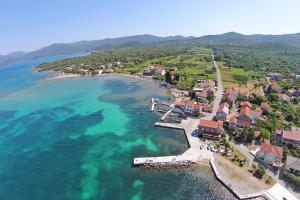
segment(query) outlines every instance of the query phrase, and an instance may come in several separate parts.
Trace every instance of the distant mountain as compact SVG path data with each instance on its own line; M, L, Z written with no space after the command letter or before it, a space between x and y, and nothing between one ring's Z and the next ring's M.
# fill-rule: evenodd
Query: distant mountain
M262 35L258 34L254 35L245 35L234 32L230 32L218 35L210 35L199 37L189 37L177 36L161 37L150 35L149 34L115 38L109 38L101 40L86 41L82 41L71 43L67 43L53 44L38 50L26 53L24 52L16 52L4 56L0 56L0 66L7 64L13 63L18 61L27 60L51 56L81 52L86 51L98 51L109 50L126 47L142 47L148 45L162 44L195 45L203 45L207 46L212 45L252 45L263 44L264 47L275 48L282 45L285 48L300 48L300 33L281 35Z
M187 39L182 36L175 36L161 37L145 34L147 35L140 35L124 37L116 38L109 38L101 40L86 41L82 41L71 43L66 43L53 44L49 46L43 48L36 51L28 52L29 53L21 52L11 53L11 54L0 56L0 66L1 66L19 61L40 58L49 56L53 56L57 55L74 53L86 51L109 50L126 46L126 45L134 47L135 46L140 46L143 44L152 44L160 42L169 41L177 41Z

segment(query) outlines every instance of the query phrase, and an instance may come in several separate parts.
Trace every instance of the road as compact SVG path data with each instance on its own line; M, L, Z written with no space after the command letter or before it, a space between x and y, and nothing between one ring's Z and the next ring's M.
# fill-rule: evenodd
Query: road
M211 120L215 116L221 102L222 96L224 92L224 88L223 87L221 74L218 66L217 63L214 58L214 56L212 53L212 61L216 70L217 86L217 90L215 94L215 98L213 108L213 112L211 113L205 114L207 115L203 118Z

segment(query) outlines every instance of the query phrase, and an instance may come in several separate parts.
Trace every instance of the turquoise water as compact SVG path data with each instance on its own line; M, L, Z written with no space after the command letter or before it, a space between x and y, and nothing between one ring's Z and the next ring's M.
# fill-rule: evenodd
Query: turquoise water
M44 63L49 62L51 62L64 59L69 58L77 57L86 55L89 53L74 53L76 54L71 54L55 56L43 58L35 60L25 61L27 62L21 62L0 67L0 97L6 95L15 91L15 90L24 88L34 83L47 77L51 74L50 72L46 72L38 73L33 71L34 66Z
M152 124L160 118L154 113L149 112L149 102L151 97L156 96L169 100L165 90L157 87L155 83L148 81L142 82L120 76L114 75L100 78L80 78L46 81L29 77L30 83L13 88L9 86L7 90L14 90L0 98L0 199L11 200L40 200L55 199L68 200L131 199L135 200L142 199L235 199L214 177L209 167L205 166L193 169L158 171L133 168L132 163L133 157L140 156L172 155L184 152L187 148L184 134L179 131L156 128ZM0 71L1 76L5 77L4 71ZM7 88L0 83L3 91Z

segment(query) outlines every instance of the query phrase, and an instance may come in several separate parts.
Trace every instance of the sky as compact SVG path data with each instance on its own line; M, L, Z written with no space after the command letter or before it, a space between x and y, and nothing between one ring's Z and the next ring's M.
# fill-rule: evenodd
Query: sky
M218 34L233 31L245 34L283 34L300 32L300 0L25 0L0 0L0 55L15 51L32 51L49 45L55 43L65 43L86 40L90 40L142 34L151 34L159 36L181 35L188 36L199 36L211 34Z

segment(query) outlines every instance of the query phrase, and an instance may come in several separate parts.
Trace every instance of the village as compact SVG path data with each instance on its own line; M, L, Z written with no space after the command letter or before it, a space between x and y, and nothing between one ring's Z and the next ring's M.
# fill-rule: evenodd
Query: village
M113 73L130 74L133 78L152 80L156 81L160 87L165 87L174 98L174 102L166 102L156 98L151 99L151 111L161 113L160 121L154 126L183 130L190 148L180 155L157 157L146 157L134 158L134 165L157 169L165 169L175 167L181 167L196 166L197 162L205 160L209 162L217 178L240 199L244 199L274 195L289 195L290 192L299 198L300 176L300 129L292 122L299 116L295 116L299 107L300 89L291 84L300 78L298 74L283 75L276 72L272 72L265 75L265 84L259 87L258 92L245 92L239 88L239 84L226 84L223 88L224 81L222 77L225 67L218 67L218 63L210 51L200 49L200 52L204 51L204 58L190 60L187 64L182 57L189 58L190 52L179 56L175 55L170 57L150 60L139 58L129 58L106 62L100 62L92 66L86 63L74 64L63 63L64 68L61 70L61 65L57 65L59 70L66 74L75 74L83 76L100 76ZM187 68L173 62L183 59L182 64L188 65ZM293 105L297 111L290 112ZM127 66L138 65L133 68Z
M277 182L286 185L286 184L297 185L296 177L300 177L300 159L287 153L298 148L300 144L300 128L293 126L286 122L286 129L277 129L273 132L268 137L265 129L260 125L269 120L274 109L266 97L273 95L277 96L276 100L278 104L282 105L293 104L298 104L297 99L300 94L299 88L283 89L276 82L285 79L280 73L270 73L266 78L269 84L264 87L264 97L244 94L234 87L228 87L223 91L221 80L213 80L207 79L195 81L195 87L189 91L176 89L173 85L169 83L168 79L176 79L176 68L167 71L161 66L150 66L144 68L144 76L154 76L158 75L165 76L165 82L161 82L161 86L170 89L175 99L175 103L171 105L169 111L165 110L165 114L160 120L165 121L168 114L173 113L177 114L184 119L188 117L198 121L197 132L197 136L201 140L199 148L206 151L212 152L219 157L225 157L225 160L229 160L235 165L245 169L240 171L252 176L263 182L263 189L271 188ZM261 196L260 190L255 190L252 197ZM241 199L250 197L251 195L240 194L236 191ZM166 165L162 159L160 165L169 167L172 165ZM150 162L148 166L158 166ZM216 97L221 91L221 98ZM171 71L173 75L165 75ZM276 186L277 190L286 193L280 189ZM216 163L213 168L218 168Z

